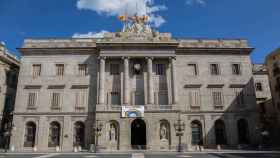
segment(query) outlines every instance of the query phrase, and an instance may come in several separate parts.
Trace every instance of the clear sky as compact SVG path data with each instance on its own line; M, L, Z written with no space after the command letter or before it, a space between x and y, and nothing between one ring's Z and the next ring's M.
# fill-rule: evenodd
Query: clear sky
M0 0L0 40L5 42L8 48L13 51L16 55L21 56L15 49L21 46L24 38L43 38L50 37L63 38L71 37L75 34L78 36L94 36L101 31L118 31L122 28L122 24L117 20L117 15L123 14L124 10L130 13L134 11L141 13L148 12L151 17L151 22L154 27L161 32L171 32L175 38L243 38L248 39L251 46L256 48L252 55L253 62L258 63L262 63L266 55L280 46L280 0Z

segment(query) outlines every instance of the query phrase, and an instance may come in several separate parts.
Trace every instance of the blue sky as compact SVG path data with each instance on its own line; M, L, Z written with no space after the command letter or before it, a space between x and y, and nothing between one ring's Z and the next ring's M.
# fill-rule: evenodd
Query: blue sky
M0 40L5 42L8 48L13 51L16 55L20 55L15 49L21 46L24 38L39 38L54 37L63 38L72 37L75 33L84 34L91 32L95 33L103 30L110 31L118 31L123 27L116 17L123 11L123 3L111 4L114 2L127 2L126 9L137 10L131 4L137 1L137 7L139 12L143 11L143 4L149 9L152 16L152 25L158 25L157 30L164 32L171 32L173 37L184 38L243 38L248 39L251 46L256 48L252 55L253 62L258 63L262 63L267 54L280 46L280 0L153 0L114 0L0 0Z

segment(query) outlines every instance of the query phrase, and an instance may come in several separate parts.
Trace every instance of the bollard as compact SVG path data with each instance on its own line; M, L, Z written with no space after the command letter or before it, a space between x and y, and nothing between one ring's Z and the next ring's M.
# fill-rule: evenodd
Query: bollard
M56 152L59 152L60 151L60 147L58 146L56 146Z
M37 152L37 148L36 144L33 148L33 151L36 152Z
M196 151L199 151L200 149L200 148L197 144L196 146Z
M217 150L220 151L221 150L221 146L219 145L217 145Z
M200 146L200 151L204 151L204 147L202 146Z
M80 146L78 146L78 151L81 152L82 151L82 147Z
M15 149L14 145L11 145L10 151L13 152L15 151Z
M76 146L74 146L74 152L78 152L78 150Z

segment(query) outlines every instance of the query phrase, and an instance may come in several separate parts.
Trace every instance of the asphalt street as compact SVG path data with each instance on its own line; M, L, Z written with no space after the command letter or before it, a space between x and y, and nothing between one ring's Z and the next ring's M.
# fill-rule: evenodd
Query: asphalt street
M103 154L71 153L59 153L41 154L23 153L19 153L15 154L11 153L6 154L4 153L0 153L0 158L280 158L280 152L263 153L257 152L255 153L184 153L180 154L174 153L138 153L116 154Z

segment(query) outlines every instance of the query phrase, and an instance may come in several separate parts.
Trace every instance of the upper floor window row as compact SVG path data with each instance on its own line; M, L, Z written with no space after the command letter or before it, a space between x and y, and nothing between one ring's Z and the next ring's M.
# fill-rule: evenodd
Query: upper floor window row
M37 78L41 76L42 74L42 65L40 64L33 64L32 67L32 76L33 78ZM76 73L80 76L87 76L88 74L88 65L86 64L78 64L78 68L77 66L78 72ZM55 75L61 77L65 75L65 65L63 64L55 64Z
M211 63L210 66L210 74L213 76L221 75L221 69L219 64L217 63ZM194 63L190 63L189 65L188 63L188 74L192 76L196 76L199 75L198 65ZM235 75L241 75L241 65L239 64L231 64L232 74Z

